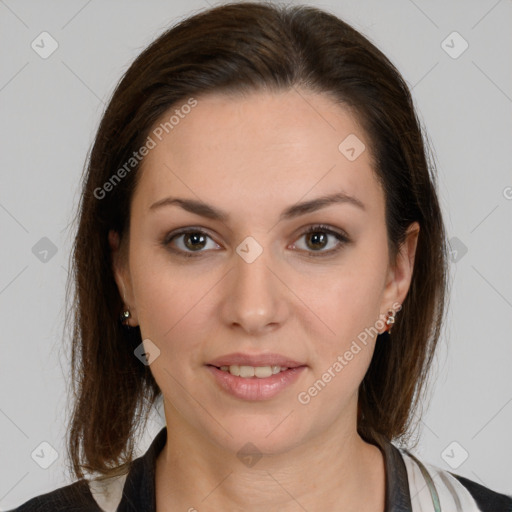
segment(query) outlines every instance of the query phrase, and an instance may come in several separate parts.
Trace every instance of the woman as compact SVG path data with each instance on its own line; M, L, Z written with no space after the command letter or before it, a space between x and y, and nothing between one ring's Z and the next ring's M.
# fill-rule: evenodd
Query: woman
M258 2L218 6L185 20L158 38L135 60L116 89L101 122L89 160L79 212L79 226L74 247L75 282L73 360L76 400L69 435L69 452L77 482L26 502L16 510L132 510L155 511L272 510L442 511L512 510L512 498L421 461L390 441L406 439L419 406L443 320L447 283L446 236L434 181L408 87L388 59L363 36L335 16L311 7L278 7ZM144 456L133 460L134 438L159 396L163 399L166 423Z

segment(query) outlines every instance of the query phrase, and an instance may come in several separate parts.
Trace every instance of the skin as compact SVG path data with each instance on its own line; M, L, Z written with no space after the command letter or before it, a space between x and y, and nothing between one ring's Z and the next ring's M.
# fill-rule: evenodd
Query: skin
M361 332L385 318L388 310L404 301L410 285L419 226L413 223L395 262L389 262L383 192L373 174L370 143L353 115L324 94L292 90L280 93L256 92L244 97L212 94L197 97L198 104L145 158L131 208L130 242L120 246L116 232L110 232L114 274L119 290L131 312L130 325L140 325L143 339L151 339L161 353L149 366L163 394L168 440L156 463L157 510L239 510L264 511L331 510L343 503L344 511L384 511L385 467L380 449L362 440L356 429L358 389L370 363L377 335L373 335L357 354L306 406L298 402L297 394L308 389L346 351ZM204 364L230 352L261 353L276 352L308 365L297 381L270 400L257 402L238 399L221 390ZM363 201L364 210L347 203L330 205L294 219L278 221L285 207L340 190ZM150 204L168 196L202 200L230 214L227 222L211 220L173 205L149 211ZM338 246L338 240L330 234L324 247L302 233L310 226L320 223L346 233L351 240L330 256L315 256ZM184 252L203 251L199 257L184 258L161 244L166 235L188 225L207 231L206 245L179 235L170 245ZM349 161L337 147L350 134L356 134L367 148L355 161ZM247 236L252 236L264 250L256 260L248 264L235 250ZM264 455L252 468L242 464L236 453L249 441Z

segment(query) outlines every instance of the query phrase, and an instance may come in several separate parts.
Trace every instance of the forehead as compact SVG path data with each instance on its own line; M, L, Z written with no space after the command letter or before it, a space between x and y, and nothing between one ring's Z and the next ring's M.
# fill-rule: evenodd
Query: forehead
M380 188L373 174L373 165L369 143L354 114L325 95L295 89L282 92L256 92L246 95L209 94L196 97L194 108L179 108L191 103L186 100L173 106L152 128L149 134L156 143L142 163L140 180L134 198L139 207L148 210L151 204L169 194L198 199L212 198L213 202L226 209L237 204L249 214L253 209L272 202L289 205L300 200L340 191L356 196L366 203L377 203L382 200Z

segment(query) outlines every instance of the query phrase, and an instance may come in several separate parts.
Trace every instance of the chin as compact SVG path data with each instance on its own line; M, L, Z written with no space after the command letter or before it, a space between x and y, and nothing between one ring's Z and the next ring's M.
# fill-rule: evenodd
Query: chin
M246 415L235 417L223 416L222 426L214 431L210 430L205 435L210 437L213 442L223 449L233 452L238 457L246 451L253 451L257 453L268 455L277 455L285 453L304 442L306 436L300 430L297 424L292 419L294 413L290 414L291 409L287 413L280 416L273 414ZM201 429L205 432L203 425Z

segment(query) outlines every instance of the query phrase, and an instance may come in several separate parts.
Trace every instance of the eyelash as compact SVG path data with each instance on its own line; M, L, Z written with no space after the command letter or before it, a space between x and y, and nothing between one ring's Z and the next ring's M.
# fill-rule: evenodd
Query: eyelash
M300 235L299 239L304 236L313 233L321 232L333 236L340 242L336 248L328 251L306 251L308 257L326 257L331 256L338 252L346 244L350 243L350 239L345 235L331 229L328 226L321 224L311 226ZM162 242L163 246L178 255L186 258L195 257L200 257L205 251L190 252L190 251L177 250L169 247L170 243L176 238L182 235L191 234L202 234L210 238L207 232L199 228L185 228L181 230L167 235Z

